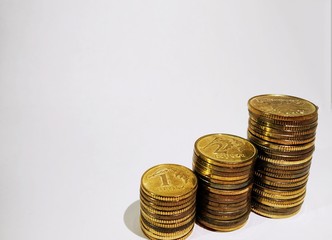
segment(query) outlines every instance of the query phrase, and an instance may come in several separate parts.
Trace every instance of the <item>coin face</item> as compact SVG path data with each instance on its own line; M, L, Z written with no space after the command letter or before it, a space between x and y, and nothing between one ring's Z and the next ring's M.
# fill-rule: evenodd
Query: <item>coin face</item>
M299 98L291 96L283 95L277 95L270 94L266 95L262 95L251 98L248 102L249 111L260 113L264 113L264 115L270 115L283 117L287 118L302 118L306 116L311 116L316 114L318 109L314 104L306 100Z
M211 135L206 135L198 139L195 143L195 152L197 156L207 161L212 160L216 164L220 163L235 164L244 163L252 160L257 156L257 151L253 144L247 140L237 136L226 134L209 134Z
M155 195L163 197L174 197L185 196L192 193L195 189L197 185L197 181L196 177L193 172L189 169L183 166L175 164L161 164L148 169L143 175L141 181L141 185L145 190L148 193L153 196Z

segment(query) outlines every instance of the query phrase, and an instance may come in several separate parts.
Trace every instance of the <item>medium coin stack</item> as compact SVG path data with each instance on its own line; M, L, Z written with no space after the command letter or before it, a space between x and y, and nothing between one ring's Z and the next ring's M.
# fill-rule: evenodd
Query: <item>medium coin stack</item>
M175 164L161 164L148 169L142 176L140 190L140 223L143 233L150 239L185 239L190 235L193 229L195 222L196 196L197 186L197 179L194 173L189 169L183 166Z
M252 185L253 168L257 153L256 147L247 140L234 135L222 134L210 134L200 138L195 142L193 160L193 168L198 180L197 204L196 209L196 222L204 228L215 231L232 231L241 228L247 221L251 208L250 200Z
M254 183L252 197L252 210L260 215L272 218L283 218L292 216L299 212L305 197L307 183L314 146L315 134L317 126L318 112L318 108L312 103L306 100L292 96L282 95L260 95L249 99L248 104L249 115L248 134L248 139L258 148L258 156L254 173Z

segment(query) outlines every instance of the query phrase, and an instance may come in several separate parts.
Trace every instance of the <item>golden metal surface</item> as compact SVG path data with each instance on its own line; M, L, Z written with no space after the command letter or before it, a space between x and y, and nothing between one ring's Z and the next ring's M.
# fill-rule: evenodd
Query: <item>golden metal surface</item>
M141 229L144 234L150 239L153 240L184 240L188 238L192 232L194 227L194 223L191 229L184 235L180 237L178 236L164 236L157 234L152 233L152 232L147 229L141 224Z
M244 225L248 218L251 207L250 203L254 165L258 152L254 145L247 140L237 136L233 135L217 133L218 134L211 134L200 137L195 143L194 147L193 164L193 168L198 180L197 202L196 209L196 219L198 224L210 230L219 231L232 231L239 228Z
M252 205L253 211L263 216L274 218L282 218L291 216L297 213L304 200L306 191L306 184L308 180L312 158L315 147L315 138L318 121L318 107L307 100L291 96L283 95L268 95L253 96L248 102L249 119L248 122L248 139L255 145L258 150L258 155L255 167L254 176L254 186L252 192Z
M238 219L232 220L223 220L225 221L212 219L204 216L197 216L196 221L199 225L207 229L214 231L227 232L236 230L244 226L248 219L250 211L248 211L248 213Z
M269 118L276 119L286 120L291 119L303 120L310 119L317 115L318 107L312 103L304 99L292 96L284 95L267 94L263 95L252 97L254 98L249 99L248 104L249 111L251 111Z
M278 212L276 213L270 210L268 211L262 209L256 206L252 208L252 211L262 216L275 219L287 218L291 217L295 215L300 211L300 207L294 211L290 213L288 212Z
M200 137L195 143L194 147L194 151L197 156L202 159L212 164L218 165L218 163L225 163L230 165L234 164L238 164L245 163L249 162L256 158L257 152L256 148L247 140L240 137L234 135L224 134L211 134Z
M197 185L197 181L196 177L193 172L189 169L183 166L175 164L162 164L153 167L147 170L143 175L141 179L141 186L146 193L150 196L155 197L166 197L171 198L182 197L184 198L191 194L195 189Z
M196 210L196 193L198 186L197 178L191 170L183 166L175 164L160 164L149 169L142 175L140 189L140 223L143 233L150 239L186 239L190 234L194 226Z

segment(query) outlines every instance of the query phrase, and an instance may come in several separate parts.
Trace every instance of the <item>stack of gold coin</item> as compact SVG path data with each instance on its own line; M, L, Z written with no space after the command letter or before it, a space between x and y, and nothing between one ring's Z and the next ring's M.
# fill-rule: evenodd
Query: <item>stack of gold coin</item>
M150 239L185 239L190 235L193 229L195 222L196 196L197 186L197 179L194 173L189 169L183 166L175 164L161 164L148 169L142 176L140 190L140 223L143 233Z
M249 115L248 134L248 139L258 148L258 156L254 174L254 182L252 198L252 210L261 215L272 218L282 218L289 217L299 212L305 196L307 183L314 146L315 134L317 126L318 112L318 108L312 103L306 100L296 97L284 95L260 95L249 99L248 104Z
M253 168L257 153L256 147L247 140L237 136L226 134L210 134L200 138L195 142L193 160L193 168L198 180L197 204L196 211L196 222L206 229L217 231L232 231L241 228L247 221L251 208L250 199L252 186Z

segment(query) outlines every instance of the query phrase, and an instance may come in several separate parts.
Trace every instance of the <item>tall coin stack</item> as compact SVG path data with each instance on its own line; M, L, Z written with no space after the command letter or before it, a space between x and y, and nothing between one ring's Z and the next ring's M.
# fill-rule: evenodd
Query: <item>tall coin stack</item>
M258 148L258 158L255 166L253 191L252 196L252 210L260 215L272 218L282 218L289 217L296 214L300 209L305 197L306 189L306 184L308 179L311 161L315 146L314 143L318 117L318 107L306 100L296 97L284 95L260 95L249 99L248 104L249 115L248 134L248 139Z
M197 185L197 179L194 173L189 169L183 166L175 164L161 164L148 169L142 176L140 190L140 222L143 233L150 239L185 239L190 235L193 229L195 222L196 197Z
M200 138L195 142L193 160L193 168L198 180L197 204L196 209L196 222L206 229L217 231L232 231L241 228L247 221L251 208L250 200L252 185L253 167L257 154L256 148L247 140L234 135L222 134L210 134Z

